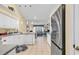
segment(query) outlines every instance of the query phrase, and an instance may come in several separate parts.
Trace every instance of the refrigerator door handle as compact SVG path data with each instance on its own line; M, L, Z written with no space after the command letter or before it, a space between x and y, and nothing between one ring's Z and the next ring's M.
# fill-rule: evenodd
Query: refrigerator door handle
M79 46L75 46L75 44L73 44L73 47L75 50L79 50Z
M61 49L55 42L51 40L51 41L56 47L62 51L62 47Z

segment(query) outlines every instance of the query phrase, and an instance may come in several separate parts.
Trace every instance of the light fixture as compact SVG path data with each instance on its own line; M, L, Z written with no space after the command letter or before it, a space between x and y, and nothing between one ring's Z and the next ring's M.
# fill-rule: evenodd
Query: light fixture
M21 7L21 5L18 6Z
M29 7L32 7L30 4Z
M24 6L27 7L27 5Z

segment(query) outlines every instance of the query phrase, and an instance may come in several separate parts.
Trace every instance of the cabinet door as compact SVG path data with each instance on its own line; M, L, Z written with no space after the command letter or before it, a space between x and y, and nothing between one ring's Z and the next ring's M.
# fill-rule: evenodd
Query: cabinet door
M7 16L0 13L0 27L3 28L18 28L18 21L17 20Z
M30 34L26 35L23 35L23 38L24 44L33 44L33 35L28 35Z
M15 42L17 42L15 43L21 45L24 44L33 44L33 35L29 34L27 35L16 35L16 39L17 38Z
M7 36L9 37L3 37L2 40L3 44L16 44L16 40L15 42L16 38L17 37L11 36Z
M18 27L18 21L15 19L10 19L9 21L8 19L8 24L9 28L13 28L17 29Z
M24 44L25 40L24 42L24 35L17 35L17 44L21 45Z
M1 14L0 15L0 28L2 28L7 27L5 26L7 22L5 17Z

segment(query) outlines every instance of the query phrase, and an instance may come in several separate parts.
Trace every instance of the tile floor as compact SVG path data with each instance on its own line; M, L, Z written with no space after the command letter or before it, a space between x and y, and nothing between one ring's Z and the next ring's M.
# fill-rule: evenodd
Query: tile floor
M25 51L18 53L16 54L19 55L50 55L51 54L51 50L49 44L48 45L47 41L45 37L39 37L36 39L36 43L33 45L27 45L28 47L29 48Z

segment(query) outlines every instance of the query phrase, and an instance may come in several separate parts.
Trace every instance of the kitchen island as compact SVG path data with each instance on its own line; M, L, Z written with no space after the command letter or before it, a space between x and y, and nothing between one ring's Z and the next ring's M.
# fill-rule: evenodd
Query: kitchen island
M17 45L28 44L34 44L35 42L35 33L33 32L30 32L26 33L17 33L9 34L5 36L0 36L1 38L2 44L13 44Z

